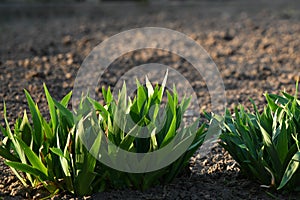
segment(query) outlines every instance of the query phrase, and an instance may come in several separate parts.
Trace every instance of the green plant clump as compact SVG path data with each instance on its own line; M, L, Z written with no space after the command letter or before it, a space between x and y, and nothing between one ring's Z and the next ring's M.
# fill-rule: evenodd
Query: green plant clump
M175 87L172 94L167 92L167 101L165 109L161 107L165 81L164 85L153 88L148 80L146 86L137 83L137 94L132 101L127 97L125 83L117 99L113 98L111 91L103 89L105 106L88 97L83 97L78 109L73 112L68 109L68 104L72 94L71 92L59 102L52 98L44 84L44 88L49 110L50 120L48 121L42 116L37 105L26 90L25 91L31 116L30 121L25 110L23 117L17 119L12 130L6 116L6 107L4 103L4 115L5 127L0 126L3 137L0 141L0 155L5 158L5 162L25 186L36 187L41 184L52 194L62 191L68 191L79 196L85 195L111 188L126 187L145 189L159 183L167 183L173 180L183 167L188 164L188 160L203 142L206 131L205 124L198 128L198 121L188 127L180 128L182 121L183 115L189 104L189 99L184 99L179 103ZM164 147L179 133L188 138L193 138L190 145L182 155L172 163L157 171L142 173L128 173L119 171L104 165L94 157L92 152L99 152L101 141L108 139L119 148L132 152L143 153L155 151ZM91 147L87 149L83 143L80 136L89 133L92 128L95 140L92 140ZM150 138L139 138L134 136L143 126L147 126L147 130L153 133ZM158 119L163 110L165 122L161 124L149 119ZM131 125L127 120L129 116L134 121ZM195 127L195 132L190 131ZM134 126L135 123L139 126Z
M254 113L246 110L241 106L235 109L234 118L227 110L225 118L225 127L220 137L221 141L220 143L231 155L238 163L242 172L251 177L255 177L265 187L280 190L299 190L300 188L300 101L297 97L298 84L297 82L296 93L294 96L282 91L281 95L270 94L266 93L265 95L267 102L263 112L259 113L256 106L253 101Z
M117 188L126 186L143 190L158 184L165 184L170 182L176 177L183 167L187 165L190 158L203 142L206 134L206 123L199 128L199 119L189 126L182 128L183 116L189 104L191 98L183 98L179 104L176 88L173 89L173 95L167 90L167 101L163 108L163 96L165 88L166 78L164 80L162 86L157 85L153 87L146 77L146 85L144 86L137 81L137 88L136 95L132 100L128 95L125 83L118 95L118 100L114 99L110 89L106 89L102 88L102 93L104 97L105 105L103 106L96 101L88 97L88 101L82 101L76 114L79 118L78 129L78 135L89 135L89 141L101 141L102 149L109 157L113 161L117 159L127 159L116 156L117 147L128 152L137 153L137 158L141 161L144 157L138 157L141 152L145 154L159 150L167 146L172 140L176 140L175 145L173 145L172 152L180 151L188 142L189 145L175 161L163 168L155 171L140 173L131 173L118 171L102 164L99 173L104 175L107 181L113 188ZM155 163L166 159L173 155L170 151L169 153L160 155L154 160L149 160L144 168ZM96 111L90 111L91 103ZM150 136L146 138L141 138L141 134ZM113 145L107 143L107 137ZM131 164L124 160L124 164ZM107 171L107 175L102 173ZM118 163L123 163L119 160ZM93 148L93 145L89 145Z
M72 94L71 92L68 94L59 102L51 97L46 86L44 85L45 94L48 102L48 106L51 119L48 122L41 114L37 104L33 100L28 92L25 89L25 93L31 115L32 123L29 120L25 109L23 117L17 119L13 130L11 130L6 116L6 107L4 103L4 119L6 127L1 127L1 131L4 137L0 142L0 155L7 160L4 162L9 166L22 183L26 186L36 187L42 184L52 195L62 190L66 190L79 195L89 194L97 184L91 176L95 176L94 171L96 161L83 146L79 138L76 134L75 125L72 112L67 107ZM86 180L87 176L90 180Z

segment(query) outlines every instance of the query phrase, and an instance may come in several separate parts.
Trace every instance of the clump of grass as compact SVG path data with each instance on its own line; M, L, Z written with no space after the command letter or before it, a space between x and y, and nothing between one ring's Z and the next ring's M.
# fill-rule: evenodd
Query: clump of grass
M227 110L225 117L225 127L220 137L221 141L220 143L238 163L242 172L250 177L255 178L265 187L272 188L279 190L300 190L300 167L299 169L300 160L300 101L297 97L298 83L297 83L295 95L291 95L285 92L281 92L281 95L270 94L266 93L265 96L267 102L262 113L259 113L256 106L252 100L255 112L246 111L243 106L235 107L234 116Z
M0 127L4 137L1 141L0 152L1 156L6 159L5 163L9 166L22 183L26 186L36 187L41 184L53 195L61 190L65 190L78 195L83 195L88 194L98 187L96 177L99 176L93 172L96 166L96 159L90 155L88 151L83 145L79 138L76 134L75 125L72 112L67 107L69 101L73 92L68 94L59 102L52 98L45 84L44 89L48 104L48 107L51 119L48 122L41 114L37 104L33 100L29 93L25 89L25 93L30 111L32 123L29 122L28 116L25 109L23 117L17 119L12 131L10 127L6 115L6 107L4 103L4 119L6 127Z
M167 146L173 140L178 140L172 151L177 151L189 142L189 145L175 161L161 169L155 171L142 173L128 173L118 171L113 169L109 169L106 178L106 180L116 187L122 187L126 186L143 190L158 184L165 184L170 182L176 177L183 167L187 165L190 158L203 142L206 134L206 123L198 129L199 120L197 120L191 125L187 127L181 126L183 122L183 115L189 104L190 98L185 98L179 103L175 86L172 92L166 91L167 97L167 102L163 102L163 97L167 75L161 86L157 85L154 88L147 78L145 86L140 84L137 80L137 95L132 99L127 96L126 85L124 84L122 89L119 93L118 98L114 99L110 89L102 88L102 93L104 97L104 106L92 99L86 98L90 101L82 101L80 113L81 113L79 126L78 130L87 132L87 130L91 131L88 135L94 135L92 140L102 140L102 145L105 145L104 150L111 159L119 159L114 157L117 150L117 147L129 152L146 154L157 151ZM158 155L155 161L150 159L146 165L152 165L160 160L166 160L172 155L170 151L167 155ZM150 135L146 138L140 138L142 131L144 135ZM106 141L107 138L114 145L109 145ZM95 110L91 112L90 104L92 104ZM124 164L131 164L124 161ZM141 161L144 157L139 158ZM108 167L103 165L102 168ZM83 116L91 116L89 117L81 117ZM113 177L117 177L118 181Z

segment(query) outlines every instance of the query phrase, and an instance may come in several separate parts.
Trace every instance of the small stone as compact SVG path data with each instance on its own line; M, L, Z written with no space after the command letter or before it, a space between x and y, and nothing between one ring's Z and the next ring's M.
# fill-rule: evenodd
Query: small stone
M37 56L36 55L33 59L34 62L38 62L40 58Z
M19 66L22 66L23 64L23 60L19 60L18 63Z
M191 33L189 37L193 39L194 40L198 39L197 38L197 35L193 33L192 35Z
M7 179L7 183L6 184L10 185L14 180L15 177L13 176L9 176Z
M214 37L210 36L206 39L208 40L205 40L205 41L208 46L212 46L216 44L216 41Z
M70 52L66 54L66 57L69 58L73 58L73 54Z
M294 74L289 74L288 73L287 78L290 80L294 79L295 74L294 76Z
M30 61L27 57L24 61L23 65L26 69L30 64Z
M63 88L65 88L69 87L69 84L68 83L64 81L63 84Z
M66 73L65 76L68 80L69 79L72 77L72 74L70 73Z
M70 57L67 61L67 65L69 65L73 64L73 59L71 58Z
M292 80L295 81L299 80L299 76L300 77L298 73L298 75L296 74L288 74L287 77L288 80Z
M63 57L63 54L58 54L57 57L59 59L63 59L64 55Z
M6 63L6 65L14 65L15 62L12 60L7 60Z
M47 62L48 60L49 59L45 56L43 56L42 59L43 62Z
M278 80L283 84L287 84L290 83L291 79L291 77L288 77L286 74L282 74L279 78Z
M36 76L37 76L38 73L35 71L29 71L26 75L25 73L25 78L28 80Z
M45 73L44 72L30 71L25 75L26 80L27 79L28 80L35 77L44 78L45 78Z
M69 35L68 35L64 37L62 41L63 44L66 45L70 45L72 42L72 37Z

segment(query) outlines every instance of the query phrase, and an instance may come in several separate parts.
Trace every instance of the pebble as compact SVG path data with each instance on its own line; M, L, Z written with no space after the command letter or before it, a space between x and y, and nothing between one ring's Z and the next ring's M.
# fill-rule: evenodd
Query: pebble
M67 61L67 65L69 65L73 64L73 59L71 58L70 57Z
M70 45L72 42L72 37L69 35L68 35L64 37L62 41L63 44L66 45Z
M57 57L59 59L63 59L64 57L64 55L62 54L58 54Z
M68 79L70 79L72 76L72 74L70 73L68 73L64 76Z
M30 71L26 73L25 76L26 79L29 80L35 77L45 78L44 77L44 73L42 72L32 71Z
M47 62L48 61L48 57L44 56L43 55L42 60L43 62Z
M25 68L26 68L30 65L30 61L27 57L24 61L24 63L23 63Z
M6 63L6 65L14 65L15 63L15 61L11 60L7 60Z

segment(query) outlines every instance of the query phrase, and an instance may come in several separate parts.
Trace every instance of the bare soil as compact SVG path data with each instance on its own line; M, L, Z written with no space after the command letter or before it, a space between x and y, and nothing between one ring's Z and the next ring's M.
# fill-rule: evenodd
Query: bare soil
M42 87L44 81L47 85L50 92L56 99L60 99L72 89L77 72L83 60L95 46L110 36L132 28L151 26L165 27L185 33L198 42L211 56L219 68L226 90L227 105L230 109L241 103L250 107L250 97L262 108L265 102L263 94L267 92L278 93L279 89L294 92L296 80L300 77L300 1L273 1L269 3L265 1L252 2L231 0L226 2L218 1L191 3L186 2L147 4L125 3L121 4L109 3L96 4L48 5L0 4L0 120L3 115L3 98L7 105L8 114L11 124L27 107L23 89L27 89L38 103L44 115L47 115L47 106ZM129 189L108 191L83 198L86 199L225 199L300 199L300 193L280 193L261 188L260 184L243 176L234 160L219 145L213 145L209 154L203 157L196 153L191 160L189 169L170 184L153 188L143 192ZM201 108L210 111L210 98L202 78L195 75L187 62L179 57L163 51L148 50L128 53L113 63L103 79L101 85L114 85L120 76L134 66L144 63L154 62L163 63L173 67L189 78L201 101ZM0 199L39 199L48 195L43 189L24 188L8 168L0 161ZM62 193L52 198L57 199L81 199L66 193Z

